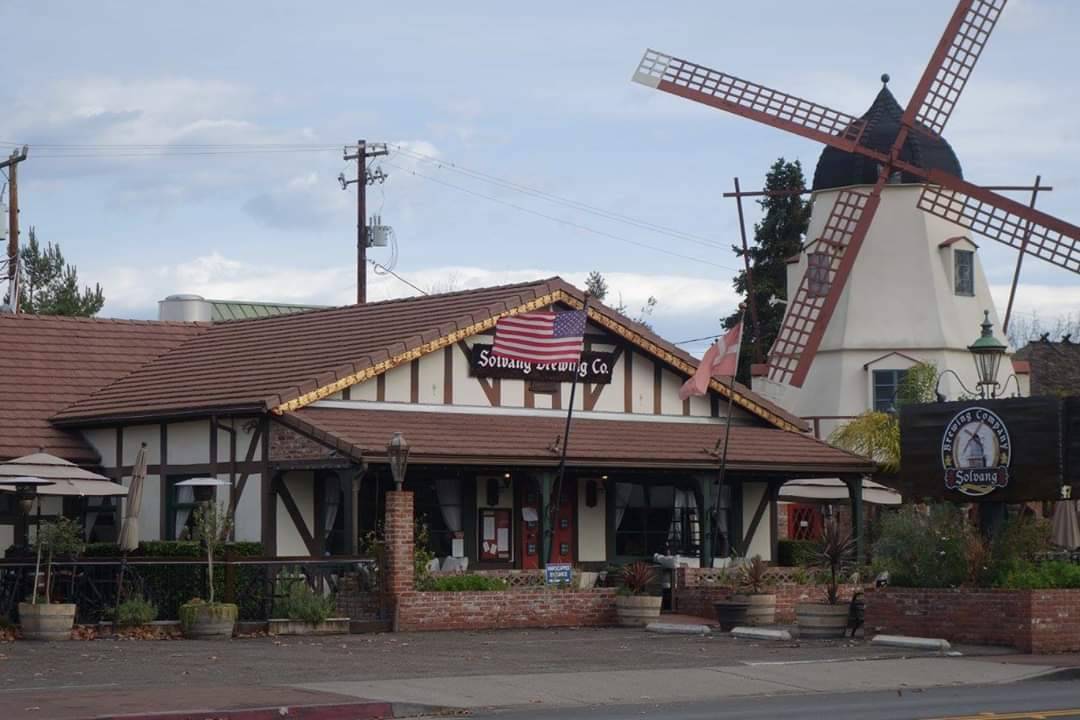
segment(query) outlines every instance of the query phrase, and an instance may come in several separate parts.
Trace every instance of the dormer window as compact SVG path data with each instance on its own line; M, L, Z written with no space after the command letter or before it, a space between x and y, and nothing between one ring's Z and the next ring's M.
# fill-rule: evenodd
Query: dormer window
M974 297L974 287L974 252L969 250L954 249L954 291L956 295Z

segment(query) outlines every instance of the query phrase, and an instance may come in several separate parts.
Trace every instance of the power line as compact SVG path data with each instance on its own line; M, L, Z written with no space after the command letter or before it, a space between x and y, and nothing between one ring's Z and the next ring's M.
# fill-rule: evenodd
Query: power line
M403 283L409 286L423 295L429 295L429 293L396 273L392 270L369 258L368 261L375 269L377 274L389 274Z
M738 272L737 269L692 256L687 255L634 240L600 230L556 216L547 214L518 204L469 189L445 181L387 161L387 164L404 172L456 190L536 216L540 217L587 232L668 255L730 271Z
M399 144L394 144L395 150L410 157L434 164L438 167L486 182L544 199L549 202L566 206L654 232L675 237L712 248L726 248L721 244L701 236L636 218L561 196L536 188L476 170L467 168L457 163L414 151Z

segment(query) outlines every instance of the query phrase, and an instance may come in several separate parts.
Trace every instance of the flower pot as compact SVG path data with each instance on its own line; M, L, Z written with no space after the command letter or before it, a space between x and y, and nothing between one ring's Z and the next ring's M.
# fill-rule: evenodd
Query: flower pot
M235 604L219 603L209 604L200 602L181 605L179 609L179 614L181 626L184 637L191 639L228 639L232 637L237 619L238 613L238 608Z
M617 595L616 600L616 613L618 624L622 626L635 627L642 627L659 618L662 604L662 597L649 595Z
M714 603L714 608L719 626L722 631L729 631L735 627L747 624L747 611L749 607L748 596L734 596Z
M849 604L845 602L834 605L812 602L801 602L796 604L796 615L800 638L843 638L848 625L849 611Z
M76 613L76 604L19 603L18 608L22 635L24 639L35 640L70 640Z
M771 625L775 623L776 603L776 595L772 593L739 595L749 604L746 614L746 623L755 626Z

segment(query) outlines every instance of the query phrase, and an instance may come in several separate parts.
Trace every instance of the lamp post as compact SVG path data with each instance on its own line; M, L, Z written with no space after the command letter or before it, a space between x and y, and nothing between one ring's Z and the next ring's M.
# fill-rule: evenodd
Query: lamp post
M401 491L405 476L410 448L408 443L401 432L395 432L388 443L387 448L387 455L396 490Z
M968 349L974 358L978 380L977 385L978 395L984 399L996 398L1000 384L997 380L997 375L1000 363L1005 354L1007 347L993 336L992 324L989 319L989 310L984 312L984 320L981 326L981 335Z

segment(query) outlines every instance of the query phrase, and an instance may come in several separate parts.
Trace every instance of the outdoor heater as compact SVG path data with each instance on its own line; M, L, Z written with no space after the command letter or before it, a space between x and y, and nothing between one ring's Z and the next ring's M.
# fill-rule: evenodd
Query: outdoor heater
M387 448L387 455L396 490L401 492L405 476L410 448L408 443L401 432L395 432L388 443Z

